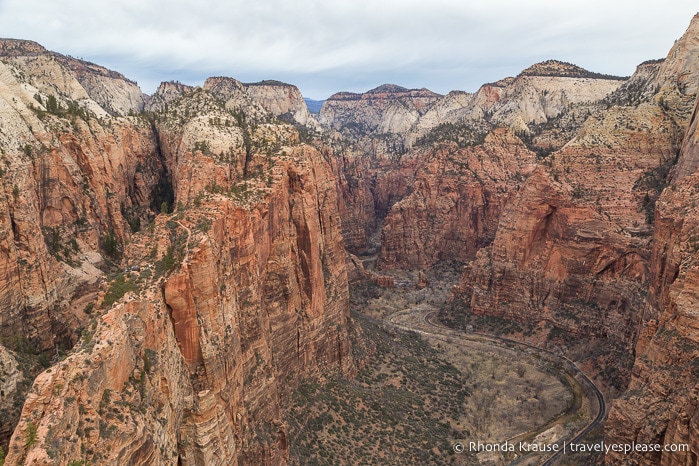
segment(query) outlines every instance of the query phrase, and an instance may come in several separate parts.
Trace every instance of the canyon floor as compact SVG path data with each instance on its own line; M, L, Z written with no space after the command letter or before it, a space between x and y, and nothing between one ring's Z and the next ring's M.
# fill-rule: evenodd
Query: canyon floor
M458 281L459 267L455 264L442 263L426 272L431 285L421 290L415 287L416 274L399 271L391 272L398 286L383 289L368 281L351 286L352 318L361 328L365 343L356 345L358 358L367 362L355 380L336 377L307 380L296 393L287 415L293 464L451 464L458 465L541 464L549 455L524 454L520 451L502 456L496 453L469 452L469 441L493 444L528 442L548 444L573 435L590 423L598 408L579 382L551 357L544 357L535 350L479 338L435 324L431 318L447 303L451 287ZM577 455L563 457L559 464L596 464L596 457ZM587 442L601 438L601 428L586 436ZM465 452L454 452L455 444L465 444ZM365 264L371 266L372 258L365 258Z

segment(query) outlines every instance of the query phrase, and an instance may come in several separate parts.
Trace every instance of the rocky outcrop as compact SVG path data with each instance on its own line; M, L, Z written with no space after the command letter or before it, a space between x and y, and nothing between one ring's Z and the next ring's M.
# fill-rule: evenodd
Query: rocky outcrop
M0 374L3 374L0 378L0 440L0 445L4 452L6 441L5 439L9 439L16 424L19 418L20 411L18 402L23 398L24 394L21 390L21 384L25 378L20 369L19 364L14 355L0 345Z
M71 70L52 54L32 44L20 48L15 42L12 54L0 66L0 110L3 120L0 144L3 153L2 184L4 196L0 196L1 227L0 248L1 293L0 336L20 336L38 351L49 351L70 346L77 338L74 329L80 327L84 314L75 315L68 306L73 294L83 292L95 283L101 273L95 266L118 257L121 243L127 240L140 223L147 223L154 198L153 187L159 184L163 172L150 124L143 119L112 117L91 98ZM103 82L103 86L110 87L116 78L110 77ZM103 75L96 72L91 79L96 82Z
M166 184L155 138L150 123L142 118L112 116L138 110L140 92L135 85L118 74L97 66L47 51L37 44L23 41L1 40L0 45L3 60L0 64L0 148L2 163L0 174L0 341L17 354L26 377L33 375L38 360L45 365L58 353L69 350L78 339L89 318L90 295L95 293L103 273L99 268L119 260L123 243L128 241L136 230L153 218L152 207L160 202L156 186ZM14 390L12 407L0 419L0 444L5 445L16 423L20 404L14 404L25 396L32 381L26 380Z
M622 458L615 454L608 455L610 462L630 461L642 465L660 464L667 465L696 463L699 452L699 439L697 401L699 369L697 363L699 356L699 332L696 310L699 300L699 269L697 263L699 216L697 209L699 198L696 188L699 177L697 170L697 130L695 109L676 164L671 173L670 186L664 190L656 205L652 255L650 262L651 280L647 306L644 311L642 332L636 347L636 356L631 383L622 397L615 401L609 417L607 433L608 441L688 445L690 451L640 452ZM672 49L679 52L668 57L688 67L679 50L687 50L685 43L679 43ZM682 75L683 82L690 86L695 82L696 77ZM695 17L690 30L699 26L699 18ZM695 40L699 31L695 30L691 40Z
M573 65L552 60L532 65L515 78L506 78L497 82L483 85L475 94L453 92L434 104L419 120L412 129L412 140L423 137L436 127L448 123L466 123L474 127L479 127L486 123L492 126L506 126L517 132L530 133L536 125L542 125L573 110L578 105L588 106L610 94L622 85L625 79L593 73Z
M312 128L319 129L318 123L309 111L305 101L299 90L296 86L275 81L262 81L257 83L249 83L244 85L246 92L258 103L269 112L277 116L287 118L292 122L296 122L301 125L305 125Z
M479 250L476 259L465 268L457 296L472 313L527 323L528 335L538 334L535 339L550 339L569 348L571 357L595 358L594 366L610 385L620 389L628 378L632 361L630 356L638 330L639 317L636 311L642 307L644 295L643 286L647 279L647 256L642 243L620 233L605 215L594 208L581 206L572 201L563 186L553 180L545 170L538 169L526 182L514 201L503 210L492 247ZM585 342L582 348L575 345Z
M631 77L630 84L609 97L604 107L592 113L581 126L577 135L560 150L545 158L535 174L528 179L514 202L502 213L492 248L479 251L476 259L465 271L458 297L471 312L502 317L519 322L534 323L528 331L539 340L547 338L565 346L572 357L583 359L594 358L591 367L608 386L623 390L630 380L634 346L642 328L651 259L651 239L653 220L653 205L663 187L669 170L674 162L689 121L684 105L695 96L677 94L679 83L693 82L694 78L675 72L679 68L670 63L682 63L680 68L697 77L699 61L688 64L696 51L685 35L662 64L651 64L638 68L642 76ZM578 344L583 336L588 344Z
M332 95L324 103L319 116L319 121L321 125L340 132L351 139L370 134L398 134L407 132L418 120L441 96L427 89L411 90L391 84L385 84L362 94L343 92Z
M192 93L195 89L195 87L186 85L175 81L168 82L162 82L154 94L148 98L144 109L149 112L158 112L167 110L167 104L187 93Z
M493 240L502 208L511 200L511 196L534 168L536 157L507 129L498 129L486 137L483 145L461 148L454 144L446 144L420 151L414 150L418 166L413 183L412 192L393 205L385 219L382 232L380 266L387 268L426 268L441 260L468 261L475 257L476 251Z
M81 459L97 464L285 464L289 457L285 426L279 420L291 390L303 377L334 371L352 375L354 366L349 347L348 284L335 183L329 166L317 150L299 144L294 127L272 123L273 119L230 80L216 79L205 86L163 101L168 107L153 118L165 171L171 175L177 214L162 213L148 230L131 236L124 262L138 265L137 271L114 279L103 299L107 312L94 320L95 330L85 333L80 346L66 359L37 378L11 442L7 463L41 464L54 460L62 464ZM106 296L127 289L132 291L110 310Z
M48 51L35 42L9 39L0 39L0 54L6 62L15 66L24 72L32 85L42 92L49 94L57 92L73 100L89 99L94 102L83 102L83 104L98 104L90 106L90 110L97 113L106 111L113 115L124 116L130 113L138 113L144 109L144 96L136 83L127 79L121 74L90 62Z
M402 266L423 267L458 250L457 259L473 258L476 250L492 241L502 203L531 170L532 158L518 161L519 168L496 169L480 160L499 151L503 156L512 149L512 141L489 142L485 151L471 147L483 145L486 135L494 128L505 126L519 132L533 150L551 150L564 146L599 103L595 103L619 87L624 80L594 74L572 65L549 61L530 68L517 77L485 85L475 94L455 91L442 98L425 90L411 91L392 85L385 85L364 94L338 93L327 100L321 112L320 121L326 128L337 131L354 143L351 150L341 144L334 144L334 157L342 157L335 167L347 213L342 216L349 251L360 253L374 250L370 239L394 205L395 209L384 229L382 264L388 267ZM462 187L450 186L456 190L436 201L438 190L433 181L447 173L460 174L466 162L477 168L466 170L456 184L469 184L475 191L457 194ZM456 201L465 196L472 200L463 202L483 205L444 215ZM458 151L459 166L443 166L439 158L454 159L440 146L446 143L453 144L448 152ZM405 260L408 254L423 254L422 260ZM433 226L426 216L441 217ZM424 180L417 182L420 169L425 171ZM463 218L472 218L471 225L465 225ZM491 189L497 186L498 195L493 197ZM499 155L494 165L502 165ZM395 204L404 199L406 206Z
M629 458L609 455L611 461L632 460L637 464L652 465L692 464L699 453L699 436L696 429L697 388L699 345L696 309L699 302L699 269L697 259L699 216L696 207L699 196L696 191L697 173L665 190L657 204L651 271L650 304L644 314L643 331L636 347L637 352L631 383L622 397L616 400L609 416L607 437L611 441L668 444L689 444L692 451L636 453Z
M690 125L681 148L681 157L679 157L677 164L673 169L672 180L678 182L690 175L696 172L699 167L699 117L696 107L690 121Z
M380 230L383 220L393 205L411 192L419 160L414 154L408 153L401 156L393 156L378 148L367 153L343 139L336 139L328 146L322 146L323 154L330 162L338 183L337 187L340 203L343 233L347 250L355 254L377 253L380 249Z

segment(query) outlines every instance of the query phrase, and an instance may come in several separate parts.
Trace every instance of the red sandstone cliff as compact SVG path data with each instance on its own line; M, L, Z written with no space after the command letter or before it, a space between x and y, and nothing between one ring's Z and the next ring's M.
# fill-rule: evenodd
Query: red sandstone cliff
M128 240L136 223L146 223L153 199L152 190L162 176L163 167L158 157L157 146L149 122L139 118L111 117L89 94L62 60L31 43L2 41L3 50L10 46L12 52L0 66L0 101L3 123L0 144L3 153L2 184L4 196L0 196L2 254L0 258L3 285L1 293L0 336L21 336L40 351L68 346L77 339L73 328L81 326L67 306L72 294L87 285L94 284L100 273L95 267L107 259L114 260L119 253L116 244ZM104 85L108 86L119 77L110 76ZM112 241L108 251L104 248L107 237ZM90 70L82 70L85 79ZM98 80L100 73L89 79Z
M607 441L689 445L691 451L636 454L625 457L609 454L608 463L629 462L645 465L658 464L667 465L696 464L699 453L699 402L697 380L699 376L699 328L696 311L699 301L699 269L697 265L699 242L697 235L699 228L699 193L696 188L699 178L697 170L697 109L696 106L676 165L673 169L669 184L656 204L653 246L650 261L650 287L647 307L643 316L642 331L636 347L636 356L631 382L623 396L614 402L607 425ZM686 42L699 44L699 15L693 21L688 32L690 40L677 43L673 49L675 57L682 57L687 47ZM696 88L696 77L683 75L683 88ZM692 60L679 60L673 68L691 69Z
M324 163L313 149L289 149L289 156L275 167L275 181L260 201L241 205L235 200L219 194L206 195L198 209L183 209L180 221L160 216L152 235L141 239L147 245L157 243L178 221L176 247L184 246L183 264L162 281L144 282L144 291L115 306L101 319L90 344L38 378L10 447L9 463L26 455L26 464L40 464L53 454L61 464L80 457L101 464L240 464L285 464L288 455L285 428L278 420L290 390L303 376L335 369L350 373L353 367L348 347L347 282L333 182ZM37 443L26 448L26 431L37 426ZM210 226L200 232L203 221Z
M0 333L15 336L50 354L57 344L67 351L82 334L79 347L38 377L25 403L5 464L64 464L81 458L94 464L285 464L288 454L285 428L279 421L285 401L300 378L329 371L352 372L354 367L350 352L347 279L335 181L329 166L317 150L301 145L295 128L280 123L230 78L213 78L201 88L165 84L151 102L154 117L112 117L116 107L105 109L89 97L91 91L101 98L116 77L84 88L76 77L91 67L75 70L33 44L10 43L13 53L0 67L0 95L4 118L0 138L6 162L1 173L5 196L0 196L3 230L0 265L5 285L1 291ZM12 355L2 350L3 369L13 376L2 384L10 397L20 381ZM95 267L122 260L128 271L106 277ZM108 280L96 301L82 293L96 293L100 278ZM128 289L125 300L110 307Z
M534 168L536 157L509 131L503 128L495 130L486 137L482 145L471 147L460 147L456 144L445 144L430 148L413 151L417 167L410 193L392 206L385 219L382 231L380 266L388 268L401 267L411 269L428 267L440 260L468 261L474 258L477 250L493 241L500 215L504 206L512 200L512 195Z
M573 357L594 360L594 370L609 385L623 389L629 381L635 342L641 330L647 283L652 262L650 253L654 202L674 161L690 119L685 105L695 98L694 90L699 79L696 41L698 22L696 18L684 37L678 41L666 60L650 72L639 66L639 73L606 101L607 108L596 111L583 123L575 138L546 158L501 216L492 248L480 251L476 260L465 270L459 295L467 308L478 314L502 316L515 321L532 323L535 338L548 338L566 346Z

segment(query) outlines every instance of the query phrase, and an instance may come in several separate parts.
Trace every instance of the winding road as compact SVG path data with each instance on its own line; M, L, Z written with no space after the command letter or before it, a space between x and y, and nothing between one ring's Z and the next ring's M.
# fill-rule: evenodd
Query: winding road
M584 384L585 391L591 399L591 410L593 405L592 401L595 400L598 408L594 419L569 440L564 441L568 444L579 443L604 420L607 413L607 407L603 394L592 380L570 359L547 349L510 339L493 335L475 332L459 332L461 337L489 341L495 344L506 344L534 350L542 354L554 357L569 374L574 377L579 376L579 380ZM563 440L558 440L559 450L545 461L541 466L550 466L556 463L564 453ZM454 330L432 322L434 311L424 313L423 320L429 326L438 330L454 332ZM391 324L399 326L392 319L398 312L385 319ZM403 329L425 333L430 333L407 327ZM443 333L432 333L436 336L443 336Z

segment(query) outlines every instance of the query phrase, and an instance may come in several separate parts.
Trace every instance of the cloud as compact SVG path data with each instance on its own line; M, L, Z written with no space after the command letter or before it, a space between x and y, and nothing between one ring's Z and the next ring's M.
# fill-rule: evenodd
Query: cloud
M227 1L217 0L194 2L178 0L120 0L112 2L16 0L0 1L0 29L5 36L35 40L50 49L88 59L113 68L136 80L150 93L162 79L200 80L209 75L230 75L247 81L271 78L291 81L312 97L322 98L337 90L364 90L389 81L412 87L429 87L443 93L455 87L473 91L482 83L514 74L537 61L550 58L566 60L596 71L613 74L631 74L636 64L646 59L664 56L686 27L697 8L692 1L654 2L612 2L599 0L556 2L539 0L482 2L450 0L437 0L430 3L415 0L372 2L368 0Z

